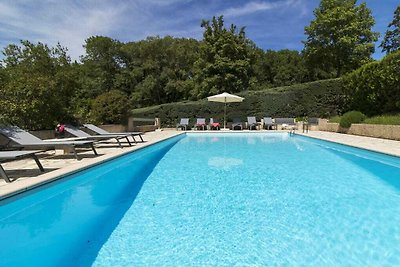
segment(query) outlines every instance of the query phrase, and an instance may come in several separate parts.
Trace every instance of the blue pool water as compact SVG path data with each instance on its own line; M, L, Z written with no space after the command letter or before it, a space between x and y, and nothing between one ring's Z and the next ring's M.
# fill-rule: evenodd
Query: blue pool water
M299 136L290 137L286 134L266 133L218 134L190 134L169 140L77 174L56 184L21 197L0 204L0 266L236 266L400 266L400 162L398 158Z

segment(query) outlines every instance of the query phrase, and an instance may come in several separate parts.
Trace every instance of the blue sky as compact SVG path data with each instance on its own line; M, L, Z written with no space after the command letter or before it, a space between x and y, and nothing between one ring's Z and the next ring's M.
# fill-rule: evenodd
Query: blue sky
M209 19L213 16L224 15L226 24L233 23L239 27L246 26L246 33L260 48L277 50L282 49L293 49L300 50L304 47L301 41L306 39L304 28L313 18L313 11L319 4L320 0L251 0L247 1L239 0L96 0L1 0L0 5L0 49L11 43L17 43L22 39L54 45L58 42L67 47L72 58L77 60L84 52L83 45L86 38L95 35L105 35L123 41L134 41L157 35L162 36L169 35L177 37L190 37L198 39L202 39L202 30L200 25L201 19ZM394 10L400 4L400 0L366 0L367 5L371 9L376 20L374 30L381 33L381 40L389 22L393 19ZM374 57L378 59L383 56L378 47Z

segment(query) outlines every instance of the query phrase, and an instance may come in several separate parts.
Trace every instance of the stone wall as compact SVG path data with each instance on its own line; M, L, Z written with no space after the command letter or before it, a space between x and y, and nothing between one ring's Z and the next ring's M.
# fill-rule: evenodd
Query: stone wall
M125 125L119 124L111 124L107 125L99 125L99 127L109 132L116 133L124 132L127 131L127 127Z
M348 129L347 133L350 134L366 136L373 137L388 139L395 140L400 140L400 125L383 125L363 124L352 124L350 128Z
M339 123L330 123L325 119L319 119L319 130L324 131L345 133L354 135L358 135L372 137L388 139L395 140L400 140L400 125L388 125L366 124L352 124L350 128L343 128L339 126Z

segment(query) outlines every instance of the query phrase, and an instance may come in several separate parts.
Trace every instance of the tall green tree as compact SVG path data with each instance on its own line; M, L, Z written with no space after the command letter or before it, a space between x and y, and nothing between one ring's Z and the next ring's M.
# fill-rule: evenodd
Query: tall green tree
M1 71L0 102L0 113L2 117L3 123L15 124L21 127L32 130L39 129L52 129L59 122L67 120L71 118L70 106L72 96L76 87L76 77L71 70L70 59L67 55L67 50L59 45L53 48L41 43L34 44L28 41L21 41L21 45L12 44L6 47L3 52L4 56L3 63L6 67Z
M396 51L400 49L400 4L396 9L394 13L394 17L393 20L388 26L389 29L386 32L383 40L380 46L382 48L382 52L390 53Z
M253 66L254 68L254 77L259 84L255 86L253 84L254 89L260 89L256 87L275 87L291 85L293 84L306 82L308 79L308 75L303 56L298 51L288 50L287 49L278 51L268 50L264 52L259 50Z
M376 42L379 34L372 31L372 27L375 23L374 19L365 3L356 6L356 0L321 0L320 5L314 11L315 19L311 21L310 25L305 28L305 32L308 36L305 42L304 54L310 68L313 69L316 76L334 76L339 77L343 74L356 69L362 65L371 61L371 56L374 52L374 42Z
M118 41L105 36L93 36L86 39L84 47L86 51L85 55L81 57L82 65L81 71L84 76L82 81L83 89L88 97L95 97L114 88L114 80L117 74L119 73L122 66L121 54L120 49L122 44Z
M248 89L251 72L251 58L249 54L249 42L246 37L244 27L238 30L236 26L232 24L229 29L224 27L223 15L217 18L215 16L211 21L203 20L201 26L204 30L203 36L204 38L200 46L199 58L195 64L195 77L196 87L192 94L193 98L197 99L202 98L208 95L224 92L237 92Z

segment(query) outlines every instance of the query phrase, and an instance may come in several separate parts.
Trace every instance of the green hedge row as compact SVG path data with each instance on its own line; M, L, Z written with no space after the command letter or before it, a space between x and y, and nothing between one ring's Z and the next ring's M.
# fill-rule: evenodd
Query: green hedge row
M332 79L283 87L273 88L257 91L246 91L238 94L246 99L241 103L234 103L228 104L227 113L227 120L230 121L234 118L238 117L245 121L247 116L255 116L259 119L266 116L277 117L300 117L306 115L310 117L329 117L336 114L341 111L341 107L343 103L342 82L340 79ZM162 127L175 126L179 118L185 117L194 118L198 117L215 118L222 122L223 116L223 103L209 102L205 99L197 101L189 101L166 104L138 109L133 110L131 115L134 117L147 118L161 118Z

